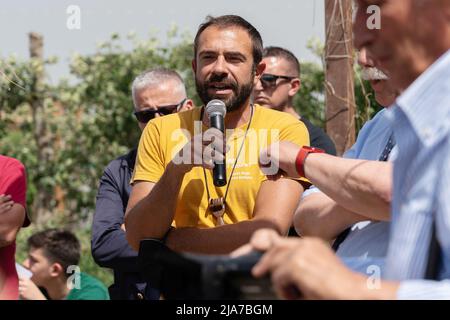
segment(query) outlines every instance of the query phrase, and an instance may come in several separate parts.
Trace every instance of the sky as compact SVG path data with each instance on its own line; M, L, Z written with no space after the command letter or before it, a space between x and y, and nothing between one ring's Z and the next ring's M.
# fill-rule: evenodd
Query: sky
M14 55L25 60L29 56L27 35L31 30L44 35L44 57L57 56L59 60L58 64L48 69L49 81L54 83L63 77L69 77L69 59L74 53L91 54L95 52L98 44L109 39L112 33L118 33L123 38L131 32L135 32L139 39L146 39L151 34L156 35L164 43L167 32L175 25L182 31L187 31L194 37L199 24L209 15L237 14L243 17L256 27L261 34L265 45L274 45L284 47L290 50L302 61L310 61L316 59L306 46L310 38L317 38L324 43L324 0L228 0L224 1L200 0L146 0L1 0L0 13L0 57ZM66 24L72 12L67 13L67 8L73 4L80 9L80 29L69 29ZM123 39L125 48L128 43Z

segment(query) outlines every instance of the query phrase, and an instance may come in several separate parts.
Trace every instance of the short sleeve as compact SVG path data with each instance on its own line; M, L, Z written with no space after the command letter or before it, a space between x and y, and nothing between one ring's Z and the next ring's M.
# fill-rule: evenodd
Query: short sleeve
M295 121L282 129L280 133L280 141L289 141L301 147L310 145L310 140L308 131L306 127L303 122L299 121Z
M13 202L20 204L25 208L26 204L26 175L25 168L22 163L18 161L13 159L15 161L9 161L8 165L6 166L5 171L7 172L2 179L2 183L0 187L0 194L11 195Z
M157 183L163 174L165 169L165 163L163 154L161 150L160 137L160 129L155 121L150 121L142 133L138 148L135 167L131 181L131 183L138 181L145 181Z
M305 146L310 146L310 139L308 131L304 123L295 119L294 121L283 128L280 133L280 141L288 141L294 143L300 147ZM306 182L309 186L310 182L305 178L299 178L298 180Z

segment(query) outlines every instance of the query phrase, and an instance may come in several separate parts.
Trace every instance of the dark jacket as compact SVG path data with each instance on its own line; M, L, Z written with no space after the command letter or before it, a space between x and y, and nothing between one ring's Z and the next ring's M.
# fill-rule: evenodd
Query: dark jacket
M159 298L159 293L144 282L139 273L137 262L137 252L130 247L126 239L126 233L120 228L124 221L124 217L131 189L130 182L131 176L134 169L137 149L133 149L129 153L118 158L109 163L104 172L101 178L97 196L95 213L93 221L91 245L92 254L94 259L100 266L113 269L114 273L114 284L109 288L111 299L146 299L150 300Z

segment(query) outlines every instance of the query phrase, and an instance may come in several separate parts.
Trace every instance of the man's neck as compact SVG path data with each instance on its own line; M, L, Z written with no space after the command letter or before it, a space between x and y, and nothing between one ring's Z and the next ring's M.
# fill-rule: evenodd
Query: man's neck
M225 128L228 129L232 129L237 128L245 124L250 120L251 112L251 107L250 102L246 104L241 108L232 112L228 113L225 117Z
M52 282L48 284L45 288L46 289L49 296L52 300L62 300L67 297L68 293L69 294L70 290L67 285L67 280L64 278L57 278Z
M292 115L296 118L300 118L300 116L295 110L293 106L289 105L288 105L283 108L282 109L281 111L288 113Z

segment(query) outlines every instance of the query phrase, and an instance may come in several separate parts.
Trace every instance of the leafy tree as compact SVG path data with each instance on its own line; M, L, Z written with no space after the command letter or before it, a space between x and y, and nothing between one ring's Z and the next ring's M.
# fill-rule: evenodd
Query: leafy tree
M194 96L193 78L191 69L192 47L187 34L179 34L175 27L170 33L166 44L159 43L155 37L140 42L134 35L128 35L128 41L133 44L133 49L127 51L119 44L120 38L118 34L113 34L110 39L99 46L97 52L92 55L74 55L70 65L71 74L75 77L75 83L64 80L54 87L47 84L38 91L34 85L36 76L47 64L55 61L40 63L34 60L19 61L12 58L2 60L1 68L3 75L0 90L0 111L1 127L0 152L16 157L25 163L29 176L29 190L28 201L34 212L40 208L33 207L34 200L41 195L51 200L41 203L48 215L43 217L35 216L40 223L58 212L65 216L67 223L83 223L88 225L93 211L98 180L108 162L135 146L139 138L140 132L132 115L133 108L130 85L135 76L144 70L158 66L163 66L176 69L185 78L190 96ZM44 101L44 107L40 116L46 119L46 131L45 144L47 157L44 163L38 161L39 147L34 138L36 123L31 115L33 98L37 95Z

